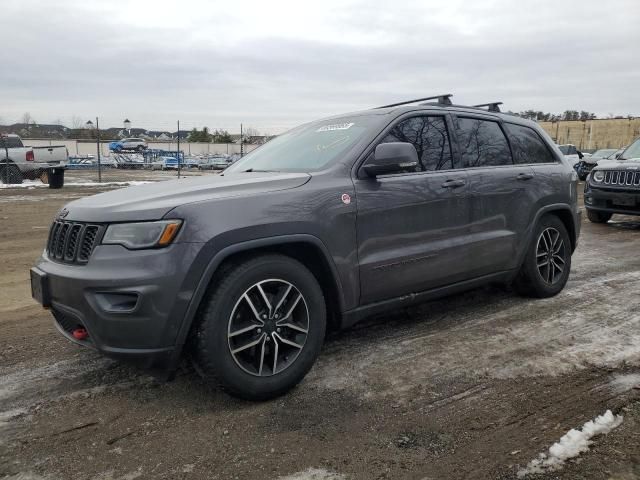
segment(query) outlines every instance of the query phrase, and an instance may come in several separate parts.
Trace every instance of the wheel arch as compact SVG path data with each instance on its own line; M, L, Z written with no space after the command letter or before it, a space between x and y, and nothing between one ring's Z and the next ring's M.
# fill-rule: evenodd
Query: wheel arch
M324 294L327 308L327 322L333 328L339 328L344 304L340 279L336 268L327 248L319 238L308 234L294 234L246 241L227 246L216 253L208 262L194 291L176 338L172 368L177 366L185 344L193 327L196 315L208 289L215 279L215 275L227 267L252 256L271 253L276 253L291 257L297 260L308 268L318 281Z
M526 254L527 248L532 240L535 228L541 218L545 215L552 215L557 217L564 225L569 235L571 243L571 251L573 252L577 246L578 232L575 222L576 221L574 212L568 204L550 204L538 210L531 223L524 242L523 242L516 271L518 271L524 260Z
M575 218L572 211L568 208L560 208L547 211L545 214L553 215L559 218L562 222L567 230L570 238L571 244L571 250L573 254L573 252L577 246L577 235L575 225Z

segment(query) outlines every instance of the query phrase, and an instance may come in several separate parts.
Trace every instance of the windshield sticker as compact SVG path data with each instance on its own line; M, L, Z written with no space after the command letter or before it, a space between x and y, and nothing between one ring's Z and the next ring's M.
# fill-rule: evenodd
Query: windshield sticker
M321 127L316 130L316 132L323 132L339 130L346 130L350 128L350 127L354 125L354 123L343 123L339 124L327 125Z

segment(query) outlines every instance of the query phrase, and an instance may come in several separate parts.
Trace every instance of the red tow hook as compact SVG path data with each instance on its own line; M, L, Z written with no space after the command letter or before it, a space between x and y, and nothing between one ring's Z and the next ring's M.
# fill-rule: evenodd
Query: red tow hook
M74 329L72 332L73 337L78 340L85 340L89 335L86 329L81 327Z

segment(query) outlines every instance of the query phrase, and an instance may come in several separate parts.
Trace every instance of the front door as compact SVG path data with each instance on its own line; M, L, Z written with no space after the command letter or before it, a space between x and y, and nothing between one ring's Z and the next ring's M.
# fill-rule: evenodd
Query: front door
M359 178L355 180L357 203L357 233L361 288L361 305L433 288L466 279L466 257L465 240L469 226L468 188L467 173L459 168L449 139L450 121L446 115L402 117L388 132L381 142L409 142L415 146L418 154L419 164L415 169L401 173L370 178Z

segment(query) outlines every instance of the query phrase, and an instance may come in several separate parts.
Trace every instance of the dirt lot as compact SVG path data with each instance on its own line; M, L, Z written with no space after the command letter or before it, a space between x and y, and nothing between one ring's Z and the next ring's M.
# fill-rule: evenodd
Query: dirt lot
M589 452L540 478L628 480L640 477L640 254L640 219L616 216L608 226L585 223L566 291L549 300L526 300L503 288L489 287L371 320L329 338L317 365L298 388L278 400L258 404L236 400L203 383L186 364L174 382L159 383L143 372L70 344L55 331L50 314L31 301L27 271L42 250L52 216L64 203L104 188L71 187L56 191L43 188L0 189L0 415L0 476L16 479L61 479L128 480L137 478L232 479L509 479L568 432L610 409L624 417L623 423L609 434L595 437Z

